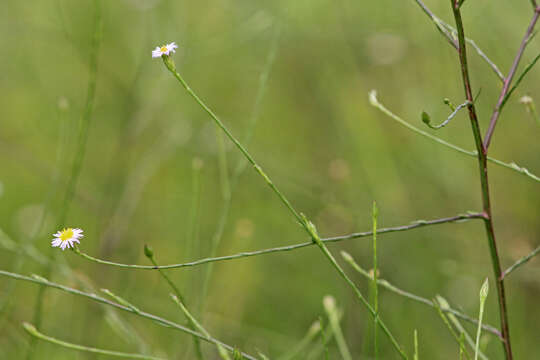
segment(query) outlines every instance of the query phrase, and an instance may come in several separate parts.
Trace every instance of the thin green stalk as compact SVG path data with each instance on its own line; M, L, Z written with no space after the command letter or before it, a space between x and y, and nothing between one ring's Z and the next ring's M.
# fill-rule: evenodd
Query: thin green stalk
M158 268L158 272L167 283L174 292L179 300L183 303L184 299L179 289L170 278L163 270ZM204 359L200 342L199 338L193 335L193 340L195 348L195 352L198 360ZM158 265L155 259L153 249L145 244L144 250L145 256L151 261L154 266L158 266ZM188 322L188 327L193 330L197 329L196 328L196 323L192 322L192 318L186 315Z
M88 277L82 277L73 272L66 264L62 263L54 262L45 256L41 254L37 248L31 244L24 246L19 245L11 239L0 229L0 246L9 251L15 252L30 259L38 264L55 266L56 271L59 270L63 277L74 279L86 292L95 292L94 287ZM111 327L118 334L129 343L137 345L142 353L147 353L149 348L148 344L137 333L132 327L118 316L114 309L105 308L105 320ZM17 281L10 278L10 280ZM0 322L0 329L2 324Z
M294 346L290 350L276 359L281 360L290 360L294 359L306 349L314 340L317 336L322 331L322 327L320 321L315 321L308 330L304 337Z
M96 263L123 268L128 268L146 270L167 269L189 267L196 266L219 261L224 261L247 257L256 256L272 253L291 251L298 249L315 245L313 241L290 245L247 252L243 252L232 255L201 259L194 261L185 263L155 266L128 264L119 263L100 259L80 251L77 246L74 250L75 253L88 260ZM474 219L483 219L483 214L479 213L468 213L466 214L461 214L451 217L429 220L417 220L410 224L386 228L381 228L377 230L378 234L398 232L406 231L418 228L448 223L468 221ZM367 231L340 236L324 238L320 238L323 243L330 243L359 238L369 237L373 235L373 231Z
M186 327L156 315L142 311L135 311L130 307L119 304L97 295L93 293L86 292L49 281L43 277L35 275L31 277L2 270L0 270L0 276L3 276L37 284L57 289L62 291L89 299L133 314L140 317L148 319L162 326L183 332L192 336L196 336L200 339L215 345L220 344L228 350L232 352L234 348L212 337L207 337ZM242 356L247 359L256 360L254 356L242 352Z
M481 288L479 296L480 300L479 320L479 324L477 330L476 338L475 355L474 360L478 360L480 336L482 329L482 325L481 327L483 317L485 302L487 298L489 290L489 285L488 278L486 278Z
M464 355L465 351L464 340L464 335L463 331L460 335L459 348L459 359L462 360L463 360Z
M540 246L537 247L537 248L527 255L521 258L503 272L502 276L503 278L507 276L512 272L520 267L525 264L532 259L532 258L540 253Z
M140 354L127 353L114 351L95 348L76 344L67 342L45 335L38 331L34 325L24 322L22 325L27 332L32 336L37 339L43 340L51 343L57 345L67 348L75 350L116 357L120 357L132 359L162 360L165 358L162 358Z
M140 310L134 305L129 302L123 298L111 292L110 290L102 288L101 291L123 306L129 307L132 311L136 313L140 313Z
M466 107L469 103L469 101L465 101L464 103L460 104L456 107L455 108L450 104L453 111L452 112L441 124L437 125L433 125L431 124L431 120L429 114L424 111L422 114L422 121L430 128L434 130L436 130L441 129L441 128L446 126L457 114L462 108Z
M212 119L216 124L234 144L264 180L277 195L281 201L289 210L303 227L306 225L302 223L302 218L289 201L275 185L269 177L255 161L254 159L244 146L240 143L217 116L202 100L191 88L181 75L176 70L175 62L168 55L163 55L162 58L165 65L175 78L177 79L187 92L197 103Z
M509 95L508 91L516 72L522 56L528 44L534 33L534 29L538 20L540 17L540 8L535 8L531 20L523 37L519 48L515 56L508 74L505 78L496 106L491 116L488 128L483 141L483 145L486 151L489 147L495 128L501 113L504 101ZM463 33L463 28L462 24L457 24L458 32L458 38L460 31ZM524 72L523 77L534 64L534 63ZM459 10L454 10L454 14L459 13Z
M414 351L413 360L419 360L418 351L418 336L416 328L414 331Z
M393 285L386 280L382 279L378 279L377 281L379 285L392 292L404 297L429 306L434 307L436 306L432 300L416 295L401 289ZM346 262L355 270L360 274L370 280L372 280L372 275L367 271L359 266L354 260L351 255L342 250L341 255ZM464 320L474 324L478 324L478 320L473 318L447 306L448 307L441 306L441 310L446 313L451 314ZM502 340L499 330L489 325L482 325L483 329L491 333L499 338L499 340Z
M93 112L97 78L99 48L101 43L102 35L102 21L101 0L94 0L95 9L94 30L91 49L89 67L89 78L88 82L86 102L79 126L79 131L77 140L78 148L75 154L72 167L72 171L68 181L63 203L60 209L58 225L58 228L64 226L68 211L74 196L75 190L82 166L85 153L89 127ZM38 292L35 305L34 322L37 327L41 327L43 306L45 293L45 288L41 287ZM27 355L27 360L31 360L34 355L36 343L36 339L32 338ZM52 269L51 264L44 270L47 277L51 275Z
M443 21L430 11L424 3L420 0L415 0L422 10L433 22L438 30L457 51L458 47L458 42L455 35L457 31L450 25ZM466 42L468 42L476 51L481 58L486 62L501 81L504 82L505 78L504 76L495 63L488 58L487 56L471 38L465 38Z
M329 355L328 344L331 339L334 335L330 325L325 329L323 326L321 329L320 336L321 344L321 348L324 353L325 357L324 358L325 360L329 360ZM312 358L318 358L320 353L320 351L315 352L315 356L311 357ZM330 329L330 334L326 334L328 333L324 330L328 330L329 327ZM322 319L319 315L319 321L322 325Z
M373 202L372 214L373 236L373 278L372 285L373 283L374 301L374 309L376 316L374 319L374 358L377 359L378 357L378 352L377 333L378 327L377 325L379 312L378 301L378 294L377 273L378 269L377 262L377 231L378 209L376 203L377 202Z
M437 302L433 301L434 305L435 303L435 308L440 317L441 318L453 337L460 346L460 338L453 328L448 319ZM465 350L464 354L466 359L470 359L469 355Z
M209 339L211 337L207 330L194 318L188 310L183 303L180 298L173 294L169 294L173 300L181 309L184 314L189 320L190 323L194 325L195 328L205 336ZM223 360L231 360L227 351L221 344L217 343L216 345L220 356Z
M373 333L373 325L375 324L370 321L365 321L363 325L364 325L363 334L366 334L362 337L361 350L361 354L367 358L372 356L371 348L373 341L372 337ZM367 292L367 297L370 303L373 303L374 293L372 283L368 283L367 289L368 293Z
M515 83L512 87L504 97L500 106L499 111L502 111L502 109L512 94L516 89L527 74L534 66L540 58L540 54L538 54L533 60L530 64L528 64L520 75L517 79Z
M469 151L446 141L414 126L393 113L378 101L376 91L372 90L369 94L369 100L370 104L394 120L416 133L454 150L462 154L476 158L478 155L478 151ZM506 163L500 160L487 156L487 161L491 162L497 165L513 170L534 180L540 183L540 177L531 173L528 169L521 167L514 163Z
M325 296L323 300L323 305L329 321L331 327L335 337L339 352L344 360L353 360L349 349L346 343L343 333L339 324L339 311L336 305L335 300L332 296Z
M450 307L448 301L439 295L437 295L436 300L440 306L441 310L446 312L447 317L453 325L462 336L464 336L464 339L474 351L475 345L474 341L463 326L459 321L456 316L452 313L447 311ZM478 356L483 360L488 360L484 353L480 351Z
M390 341L395 349L404 360L408 358L390 331L386 326L382 320L362 294L358 288L350 278L349 278L330 252L326 246L321 240L313 223L304 218L307 228L313 240L321 250L341 277L343 278L352 289L356 296L365 307L373 318L378 320L377 323L379 325Z
M460 10L452 0L451 5L456 25L459 44L458 53L464 91L467 99L471 102L468 107L469 116L473 135L478 156L478 164L483 212L485 215L484 224L489 247L492 266L496 281L501 329L502 336L504 340L503 345L506 360L512 360L513 356L511 346L505 290L493 221L488 177L487 154L490 141L498 115L498 110L499 102L492 116L488 130L483 140L475 107L468 67L465 39L465 33ZM510 82L516 69L520 57L519 53L524 50L523 43L512 65L512 68L504 83L502 95ZM533 19L528 29L532 29L538 18L539 13L535 12Z

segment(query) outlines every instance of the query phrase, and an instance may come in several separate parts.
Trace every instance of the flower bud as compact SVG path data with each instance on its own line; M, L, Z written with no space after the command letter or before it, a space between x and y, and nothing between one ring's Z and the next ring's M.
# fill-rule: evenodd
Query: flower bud
M144 247L144 252L145 256L149 258L149 259L153 258L154 253L152 247L148 246L150 245L145 244Z

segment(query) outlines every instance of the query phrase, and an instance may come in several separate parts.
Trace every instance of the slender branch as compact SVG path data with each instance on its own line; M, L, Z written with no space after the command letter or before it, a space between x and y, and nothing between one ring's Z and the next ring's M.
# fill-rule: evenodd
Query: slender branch
M378 278L377 281L378 285L396 294L431 307L436 307L433 301L427 298L416 295L397 287L386 280ZM346 262L357 272L369 280L373 280L373 276L355 262L351 255L343 251L342 250L341 255ZM446 312L466 321L478 325L478 320L460 312L448 306L444 306L441 311ZM492 326L484 324L482 325L484 329L501 339L501 334L499 330Z
M40 332L36 329L34 325L24 322L23 325L24 329L32 336L38 339L42 340L67 348L82 351L98 354L116 357L122 357L132 359L162 360L165 359L157 357L140 354L135 354L101 349L90 347L85 346L67 342L48 336Z
M456 341L461 346L460 336L458 335L450 323L450 322L447 317L442 310L439 303L438 302L434 300L433 302L436 310L441 319L446 326L450 332L452 336ZM470 360L470 357L468 353L464 347L463 352L466 359Z
M429 117L424 111L423 115L423 119L422 119L425 124L432 129L436 130L441 128L445 126L456 116L459 111L460 110L465 107L469 105L469 101L465 101L464 103L458 105L454 110L448 117L448 118L438 125L431 125Z
M223 346L227 349L232 352L234 348L214 338L205 336L186 327L156 315L142 311L136 311L131 307L126 306L116 303L93 293L89 293L49 281L46 279L39 276L30 277L20 274L0 270L0 275L49 287L61 290L65 292L69 293L90 299L99 303L105 304L153 321L162 326L174 329L197 337L202 340L216 345L219 344ZM247 359L256 360L255 357L242 352L242 356Z
M515 270L525 264L529 261L534 257L540 253L540 246L539 246L527 255L521 258L503 272L501 276L503 279Z
M519 85L528 72L533 68L536 63L540 58L540 54L538 54L529 65L526 66L524 70L521 74L517 79L515 83L505 96L500 107L500 111L503 108L509 98Z
M477 158L478 154L478 151L469 151L457 146L442 139L418 128L412 125L403 119L393 113L378 101L376 91L372 90L369 94L369 103L391 118L414 132L465 155ZM500 160L487 156L487 160L495 164L508 168L526 176L540 183L540 177L531 173L528 169L521 167L514 163L506 163Z
M310 327L305 335L296 345L289 349L290 350L276 359L281 360L291 360L299 358L299 354L303 352L313 341L316 337L322 330L322 326L320 321L315 321Z
M334 257L328 249L325 243L321 240L313 223L304 218L307 228L314 242L321 250L325 256L338 273L352 289L356 296L368 311L369 313L383 331L390 341L397 352L403 359L407 360L408 358L395 338L383 321L380 316L361 293L359 289L348 276L337 262Z
M378 212L378 208L374 200L372 209L373 245L373 282L372 280L373 288L373 296L374 310L377 315L374 322L374 356L375 360L377 360L378 356L378 345L377 336L378 330L377 326L379 310L378 293L378 289L377 274L378 270L377 255L377 232Z
M464 29L459 6L451 0L453 14L455 19L458 35L459 47L458 52L463 84L466 97L470 102L468 106L470 120L478 157L483 209L485 215L484 222L489 245L494 274L496 279L501 327L505 356L507 360L512 360L512 354L507 311L504 283L501 277L501 268L494 231L490 200L487 163L487 147L483 143L474 103L472 88L469 76L467 61L466 47Z
M534 13L515 57L507 77L506 77L496 105L490 120L489 126L485 136L483 144L487 151L488 150L495 127L504 103L505 98L510 88L510 85L517 70L521 58L529 41L529 39L540 16L540 7L536 7Z
M211 337L209 333L191 314L181 300L175 295L171 293L170 295L172 299L181 309L184 314L189 320L190 323L194 325L194 327L206 337ZM230 360L229 355L223 346L217 343L217 347L220 357L225 360Z
M471 337L467 331L459 321L455 315L451 313L448 313L448 318L452 323L459 333L463 334L463 343L462 345L465 349L465 340L469 345L473 349L475 348L475 344ZM449 307L448 301L441 296L437 295L435 300L437 301L440 306L442 310ZM478 355L484 360L488 360L483 352L479 351ZM486 328L483 323L482 325L483 329L487 329ZM499 338L500 340L500 332L498 332ZM478 319L476 324L478 326Z
M162 278L167 282L170 287L174 292L181 303L185 301L179 289L164 271L158 268L158 271ZM197 359L201 360L204 359L201 346L200 341L196 336L193 336L193 340ZM151 261L154 266L158 266L154 254L153 249L147 245L145 245L144 250L145 256ZM193 330L196 330L196 324L193 322L191 317L186 314L186 317L188 321L188 327ZM202 333L206 336L209 335Z
M78 248L74 248L74 252L86 259L100 264L114 266L122 268L127 268L147 270L168 269L196 266L208 263L230 260L246 257L256 256L271 253L290 251L311 246L315 244L311 241L291 245L271 248L247 252L243 252L231 255L216 257L205 258L190 262L177 264L155 266L128 264L119 263L100 259L91 256L83 252ZM431 220L418 220L408 225L404 225L386 228L380 228L376 231L378 235L388 233L405 231L422 227L454 222L468 221L474 219L481 219L484 215L480 213L468 213L450 217ZM324 238L320 240L325 243L337 242L351 239L369 237L373 235L373 231L367 231L340 236Z
M435 25L437 29L456 50L458 46L457 41L448 30L448 28L452 28L447 24L446 24L439 18L420 0L414 0L420 7L427 16L432 20Z
M192 89L176 69L176 67L172 59L168 55L163 55L162 58L166 67L180 83L188 93L197 103L211 118L215 123L226 135L234 144L244 156L247 160L259 174L287 208L301 225L305 228L307 226L302 222L302 218L290 202L278 188L263 170L256 162L252 156L248 151L230 131L218 117L202 100Z
M455 36L457 32L455 28L448 24L443 21L431 12L424 3L420 0L414 0L420 7L427 16L433 21L436 26L438 30L455 49L458 50L458 42ZM486 62L501 81L504 81L504 76L495 63L488 58L487 56L473 40L465 37L466 42L468 42L476 51L481 58Z
M337 308L336 303L334 297L328 295L323 298L323 306L328 318L330 326L334 334L336 341L338 349L343 360L352 360L352 356L351 354L340 326L340 315L341 311Z

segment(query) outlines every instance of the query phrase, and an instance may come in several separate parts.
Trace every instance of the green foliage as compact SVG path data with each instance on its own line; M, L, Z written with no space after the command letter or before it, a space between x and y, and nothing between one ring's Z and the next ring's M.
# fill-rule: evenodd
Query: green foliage
M487 156L499 249L501 280L511 272L513 285L508 295L515 358L537 358L540 354L533 346L540 324L530 321L538 280L519 267L535 268L534 256L538 254L537 205L540 201L537 115L531 98L526 107L516 105L519 92L538 94L540 83L533 68L539 57L513 72L515 79L501 90L497 81L508 79L487 55L504 65L531 12L503 2L487 9L474 2L459 1L453 13L466 12L467 36L437 17L420 0L416 1L428 18L411 2L240 2L203 3L154 1L29 3L9 0L1 17L6 35L0 42L9 55L3 58L0 149L0 352L7 358L72 358L74 350L104 355L138 358L227 358L358 358L364 340L374 336L377 358L419 357L417 331L410 345L411 329L420 330L422 359L456 356L456 341L462 356L467 356L466 346L476 345L475 358L499 358L502 350L499 344L478 350L481 330L498 344L502 333L493 326L499 317L496 296L481 299L480 321L475 319L477 291L473 282L492 269L481 222L492 222L479 200L478 171L467 157L456 156L449 148L472 159L482 155L474 145L467 116L473 106L480 116L479 129L488 129L495 99L504 114L492 121L497 158ZM477 87L483 87L482 97L455 106L447 99L463 99L457 46L468 43L468 68ZM50 235L63 225L85 228L85 236L73 251L50 249ZM161 59L150 59L150 50L162 41L177 41L178 51ZM329 292L337 299L325 307L328 323L312 321L321 311L320 300ZM404 121L428 106L420 119L438 134ZM374 198L382 208L378 227L375 204L371 215L363 210ZM450 299L450 304L417 295L438 293ZM376 86L388 108L371 91L368 104L363 95ZM430 19L451 47L429 30ZM505 22L522 26L492 26L502 13ZM448 5L436 4L432 10L445 15ZM475 345L466 330L479 329ZM372 285L373 304L362 295ZM181 312L166 297L170 291ZM338 262L333 254L346 248ZM363 269L373 260L373 273ZM526 36L523 45L538 41ZM447 119L434 126L430 119Z

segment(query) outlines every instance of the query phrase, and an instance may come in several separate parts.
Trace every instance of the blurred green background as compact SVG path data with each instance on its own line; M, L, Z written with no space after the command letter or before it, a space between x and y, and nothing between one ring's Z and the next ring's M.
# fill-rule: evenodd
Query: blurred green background
M153 246L158 263L180 263L208 256L223 208L216 127L151 53L155 46L174 41L180 46L174 58L181 74L238 137L243 139L252 114L257 90L278 27L277 53L259 109L258 122L248 149L292 203L314 221L323 237L370 230L372 200L376 200L380 210L379 227L406 224L414 220L444 217L481 209L477 161L416 135L369 105L367 91L377 89L381 103L422 129L420 114L425 109L438 124L450 113L441 99L464 102L456 54L413 1L219 1L103 0L103 40L99 55L96 98L83 167L66 225L85 229L81 249L94 256L123 263L149 264L142 251L144 243ZM85 103L95 11L93 1L4 1L0 15L0 227L6 237L22 245L31 242L46 256L55 255L52 280L82 289L81 281L95 289L108 288L145 310L184 323L183 316L168 297L170 289L157 272L126 270L91 263L70 252L50 248L77 145L77 128ZM203 288L207 265L167 272L184 293L188 305L214 337L253 354L258 350L273 358L293 347L317 318L323 314L322 297L331 293L344 313L342 327L354 358L371 358L371 318L317 248L310 248L214 264L206 297ZM457 308L476 317L480 284L492 271L482 222L472 221L380 236L379 249L380 276L405 289L429 299L440 293ZM189 336L69 294L46 290L41 331L67 341L127 352L143 352L178 359L193 358ZM222 255L307 241L306 235L254 170L246 168L233 192L230 212L217 253ZM539 245L540 184L511 170L489 165L494 217L504 268ZM529 1L467 1L463 9L466 31L506 74L532 13ZM458 359L458 346L434 310L380 289L380 314L408 353L412 353L413 330L418 328L421 359ZM540 95L540 72L534 69L507 105L496 130L490 155L540 173L540 129L517 98L523 94ZM512 342L517 359L539 358L540 308L540 263L537 258L508 278L507 287ZM19 323L32 320L39 286L0 277L0 358L25 359L30 338ZM501 87L498 79L473 51L468 52L474 90L482 89L477 105L484 131ZM436 134L469 150L474 147L469 121L464 112ZM1 270L45 274L46 266L2 247L0 256ZM371 241L367 238L331 244L330 251L348 250L365 269L372 267ZM105 359L39 342L35 359ZM448 0L425 2L443 20L453 24ZM492 281L485 321L498 326L495 286ZM496 338L486 334L483 345L489 358L502 359L502 349ZM226 139L229 175L242 157ZM397 358L388 341L381 333L381 358ZM538 51L540 39L532 40L522 62L529 63ZM345 268L367 295L369 285L339 258ZM203 344L208 359L218 358L214 346ZM330 358L340 358L334 341L329 343Z

